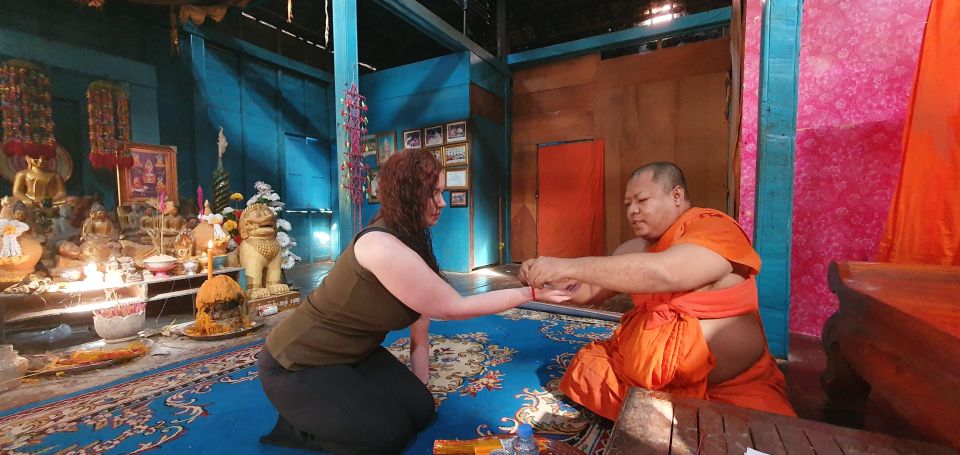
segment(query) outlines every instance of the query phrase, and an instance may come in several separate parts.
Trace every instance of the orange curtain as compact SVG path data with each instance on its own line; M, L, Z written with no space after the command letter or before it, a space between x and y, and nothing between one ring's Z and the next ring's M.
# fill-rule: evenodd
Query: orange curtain
M914 90L905 128L900 179L893 200L884 235L880 245L878 260L885 262L960 265L960 82L960 0L933 0L931 6L922 45Z
M604 255L603 192L603 181L604 141L596 140L542 147L538 149L539 189L538 218L538 254L543 256L576 257Z

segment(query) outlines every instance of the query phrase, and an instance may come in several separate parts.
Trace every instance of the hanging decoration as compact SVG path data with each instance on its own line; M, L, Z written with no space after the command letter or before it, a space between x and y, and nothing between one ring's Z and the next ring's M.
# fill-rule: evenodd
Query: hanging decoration
M95 81L88 86L87 94L88 104L88 118L90 150L90 162L94 168L128 168L134 165L134 161L130 151L131 134L130 125L130 117L128 93L124 85L108 81Z
M364 96L360 95L356 83L351 83L349 88L345 89L344 96L341 100L344 107L340 114L343 118L347 141L344 145L347 150L345 158L340 167L343 172L342 186L349 192L350 199L353 205L353 218L354 232L358 232L362 227L362 203L366 188L368 165L362 162L363 154L362 138L367 132L368 119L366 114L368 109Z
M26 155L35 158L42 157L50 160L54 157L57 145L54 136L54 123L52 117L50 86L49 78L42 73L38 65L24 60L13 59L0 64L0 110L2 110L3 142L4 153L8 156Z

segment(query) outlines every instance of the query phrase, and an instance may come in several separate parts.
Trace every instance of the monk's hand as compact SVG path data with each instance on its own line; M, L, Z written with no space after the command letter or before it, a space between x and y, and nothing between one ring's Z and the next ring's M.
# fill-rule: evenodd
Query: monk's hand
M527 261L531 263L525 274L526 283L537 288L541 288L548 283L552 281L557 281L569 278L567 269L572 260L559 258L541 256L536 259Z
M565 289L542 288L544 289L536 289L536 300L540 302L555 304L559 304L568 301L572 298L572 293Z
M537 259L528 259L522 263L520 270L517 275L519 280L525 285L529 285L529 282L527 276L532 265Z

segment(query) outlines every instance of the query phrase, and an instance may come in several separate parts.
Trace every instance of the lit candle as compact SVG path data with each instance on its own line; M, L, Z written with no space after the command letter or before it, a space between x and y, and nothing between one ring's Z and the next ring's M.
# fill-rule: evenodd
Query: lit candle
M213 241L209 239L207 247L207 259L208 275L208 279L212 279L213 273L213 264L212 255Z

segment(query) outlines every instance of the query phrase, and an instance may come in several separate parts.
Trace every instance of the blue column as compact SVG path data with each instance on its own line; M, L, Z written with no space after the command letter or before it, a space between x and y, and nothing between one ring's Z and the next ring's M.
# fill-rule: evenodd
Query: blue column
M345 170L340 168L340 164L344 162L348 152L347 142L348 138L341 113L344 109L344 90L355 82L359 86L357 36L357 17L356 0L335 0L333 4L334 64L334 84L332 88L336 107L334 114L336 121L336 152L337 160L333 164L338 170L339 179L336 183L338 189L337 210L333 219L335 225L331 228L334 257L338 256L349 244L353 236L353 209L348 191L344 189L342 183L345 176Z
M209 123L205 56L205 39L201 36L192 33L187 35L187 42L182 47L186 52L185 59L189 65L193 81L194 119L193 127L194 137L194 145L197 150L210 150L207 146L213 145L214 138L208 137L210 129ZM211 183L213 167L207 165L203 165L198 158L199 153L179 153L178 160L188 159L190 163L191 174L195 176L197 184L203 185L205 197L212 198L213 193Z
M789 330L790 271L793 207L793 188L798 96L798 67L802 10L802 0L766 0L763 5L762 34L760 65L758 144L756 169L755 246L763 261L762 270L758 278L759 297L762 316L771 352L778 357L786 357L788 352Z

